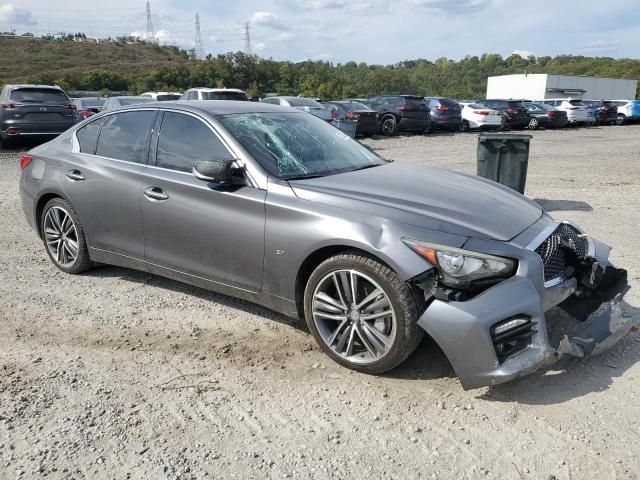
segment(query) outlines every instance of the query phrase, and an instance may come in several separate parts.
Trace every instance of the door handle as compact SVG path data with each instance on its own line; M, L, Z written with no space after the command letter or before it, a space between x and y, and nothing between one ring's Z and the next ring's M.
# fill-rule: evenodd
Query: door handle
M85 180L85 176L84 175L81 171L75 169L66 172L65 175L69 180L74 181L81 181Z
M169 197L163 190L158 187L149 187L144 190L144 194L149 200L154 201L163 201L168 199Z

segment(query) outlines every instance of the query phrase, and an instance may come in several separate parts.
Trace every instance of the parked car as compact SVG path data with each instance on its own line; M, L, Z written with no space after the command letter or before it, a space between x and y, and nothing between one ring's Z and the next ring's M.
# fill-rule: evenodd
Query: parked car
M592 112L597 124L615 124L617 120L618 109L616 104L612 101L600 100L584 100L583 98L582 103Z
M433 129L437 129L453 131L459 130L462 123L462 107L454 100L449 98L437 97L424 97L430 109L430 115Z
M97 114L50 142L33 149L21 157L20 195L26 219L39 236L52 263L63 272L76 274L102 263L134 268L252 301L296 318L305 317L310 332L327 355L345 367L370 374L388 371L403 362L419 344L424 331L441 347L466 389L500 383L527 374L558 359L563 354L582 356L599 353L629 331L634 318L619 316L611 305L590 315L627 287L626 272L611 265L608 247L572 224L554 221L538 204L501 185L475 176L430 166L387 161L319 119L295 109L265 104L220 101L193 103L159 102ZM583 326L554 346L548 338L544 312L557 305Z
M131 105L152 102L156 101L148 97L134 96L117 96L115 97L111 97L106 100L100 109L100 111L108 111Z
M462 119L463 119L459 129L462 131L466 131L474 129L486 130L489 129L503 130L506 124L506 119L499 111L488 108L473 102L460 102Z
M251 100L243 90L230 88L204 88L201 87L197 88L192 88L186 91L180 98L180 100L224 100L247 101Z
M534 130L540 127L547 128L561 128L567 126L568 120L566 112L544 104L532 102L522 102L530 116L528 128Z
M274 96L270 97L262 98L261 102L273 105L277 105L295 108L304 111L320 118L328 122L330 122L334 120L331 109L325 107L315 99L292 96Z
M57 86L35 85L5 85L0 92L0 146L14 146L20 138L31 136L56 136L76 123L76 115L75 106L64 91Z
M566 112L569 124L576 125L595 123L595 116L590 114L590 113L586 106L578 99L566 98L568 99L552 99L532 100L535 102L544 104Z
M617 115L617 125L623 125L626 123L634 121L640 121L640 100L635 100L614 100L613 102L617 107L618 110Z
M105 103L106 99L97 97L84 97L82 98L78 98L73 100L73 104L75 105L77 114L77 120L78 122L83 120L94 114L99 112L101 107Z
M183 94L176 92L146 92L139 95L142 97L152 98L153 100L160 101L170 101L179 100Z
M356 135L370 136L378 133L380 129L378 117L378 113L363 103L350 101L332 101L323 103L324 107L335 112L334 117L339 120L348 120L357 121L356 130Z
M506 127L517 129L523 129L529 125L530 117L527 111L520 100L486 99L488 100L477 100L477 104L491 109L500 111L506 121Z
M432 125L429 108L423 97L411 95L391 95L387 96L379 96L368 99L367 104L374 110L378 112L381 125L381 132L385 135L394 135L400 132L422 132L429 133L432 129Z

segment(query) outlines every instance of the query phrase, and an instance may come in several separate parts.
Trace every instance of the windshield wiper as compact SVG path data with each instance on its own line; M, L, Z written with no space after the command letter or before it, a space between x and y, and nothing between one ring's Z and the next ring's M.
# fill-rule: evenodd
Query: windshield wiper
M293 180L299 180L306 179L319 178L324 176L325 175L313 174L304 174L302 175L293 176L289 177L285 177L284 180L288 181Z
M364 165L349 171L357 171L366 169L376 167L383 165L384 164L371 164L367 165Z

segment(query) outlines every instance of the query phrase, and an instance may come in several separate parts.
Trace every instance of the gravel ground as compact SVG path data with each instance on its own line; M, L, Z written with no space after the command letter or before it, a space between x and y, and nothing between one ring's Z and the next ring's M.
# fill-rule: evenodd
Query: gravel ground
M640 471L640 337L633 333L601 357L584 360L564 359L547 370L504 385L464 392L441 351L427 338L405 365L384 376L369 376L345 370L324 357L302 325L261 307L147 274L107 266L76 277L57 272L24 219L19 205L17 153L0 154L0 478L108 479L269 478L340 478L549 479L637 479ZM640 223L640 125L534 132L527 195L542 202L558 218L572 219L615 248L611 257L628 271L633 288L627 295L626 313L638 317L640 260L636 247ZM384 156L402 161L435 164L458 170L474 171L476 134L440 134L365 141Z

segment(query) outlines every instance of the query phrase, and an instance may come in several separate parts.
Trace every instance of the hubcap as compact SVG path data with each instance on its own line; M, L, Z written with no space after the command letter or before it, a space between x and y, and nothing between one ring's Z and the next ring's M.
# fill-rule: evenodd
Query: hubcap
M44 223L44 235L47 249L58 264L65 267L73 264L77 258L79 250L77 230L70 215L61 207L54 206L47 211Z
M339 270L328 274L320 281L313 294L312 313L315 326L325 344L334 352L350 362L361 364L367 364L375 362L387 355L395 339L396 331L396 321L394 309L388 297L379 284L369 277L355 270Z

